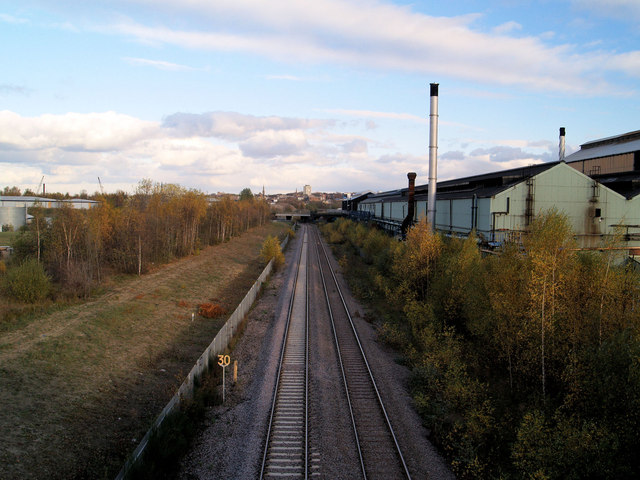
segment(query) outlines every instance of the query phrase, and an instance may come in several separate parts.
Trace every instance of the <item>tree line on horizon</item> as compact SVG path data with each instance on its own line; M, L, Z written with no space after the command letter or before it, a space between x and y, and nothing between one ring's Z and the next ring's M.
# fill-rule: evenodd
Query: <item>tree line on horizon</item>
M32 219L30 223L22 228L13 246L14 254L6 268L5 293L11 293L10 283L13 275L18 275L20 268L31 262L30 269L40 270L40 275L52 280L62 293L84 297L110 273L133 273L139 275L149 270L152 265L165 263L173 259L193 254L203 247L223 242L255 226L264 224L270 216L269 206L264 201L254 198L249 189L244 189L237 202L226 196L211 203L203 192L173 184L161 184L143 179L133 195L110 194L102 197L100 204L90 209L75 209L67 205L52 210L36 206L29 209ZM17 290L14 296L20 299L21 293ZM21 299L29 301L28 294Z
M522 244L505 244L498 255L483 255L473 234L466 239L448 238L433 232L425 222L412 227L403 243L396 241L380 230L342 219L325 227L325 235L336 250L355 294L373 304L382 320L378 335L400 351L404 362L411 370L411 389L415 404L434 441L459 478L542 479L632 478L640 477L640 386L640 280L637 267L619 257L615 237L598 252L578 251L567 218L553 209L537 217Z

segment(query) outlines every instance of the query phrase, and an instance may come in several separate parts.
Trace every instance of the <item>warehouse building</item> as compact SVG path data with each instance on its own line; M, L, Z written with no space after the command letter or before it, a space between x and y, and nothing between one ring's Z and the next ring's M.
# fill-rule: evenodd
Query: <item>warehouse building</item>
M100 203L93 200L78 198L60 200L48 198L31 196L4 196L0 195L0 226L9 225L15 230L19 229L29 221L28 208L38 206L46 209L55 208L60 208L65 205L78 209L88 209L96 206Z
M640 246L640 131L587 143L577 152L560 161L441 182L437 184L435 228L442 233L465 236L474 229L485 245L496 246L507 240L518 241L538 213L555 208L567 215L581 248L595 248L600 246L605 238L613 234L616 226L622 226L626 234L625 240L632 256ZM357 210L371 216L380 226L399 234L409 211L408 202L411 191L407 188L369 195L357 203ZM417 221L427 216L428 185L415 186L413 221Z

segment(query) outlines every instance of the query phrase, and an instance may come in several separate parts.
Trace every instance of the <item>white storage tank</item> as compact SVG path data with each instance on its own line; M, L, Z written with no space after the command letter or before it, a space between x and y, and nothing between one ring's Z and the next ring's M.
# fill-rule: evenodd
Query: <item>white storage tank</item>
M0 209L0 227L7 225L12 225L14 230L18 230L22 226L26 224L27 212L27 206L17 207L12 207L2 206Z

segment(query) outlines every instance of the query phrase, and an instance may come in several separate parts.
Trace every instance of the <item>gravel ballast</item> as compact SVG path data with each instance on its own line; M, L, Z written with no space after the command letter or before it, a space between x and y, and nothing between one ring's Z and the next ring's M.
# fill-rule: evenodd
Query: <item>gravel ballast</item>
M228 386L225 405L212 407L207 413L201 433L196 439L190 453L183 459L178 477L183 480L204 479L251 479L259 477L268 419L294 274L293 269L302 244L300 233L287 249L285 266L273 275L249 315L247 325L231 356L232 360L238 360L238 383ZM310 351L310 443L314 478L339 479L360 478L359 461L353 447L353 434L335 353L335 346L320 285L312 278L319 275L314 261L310 274L310 322L309 329ZM429 441L407 390L409 370L394 361L395 353L377 342L374 327L363 319L365 309L351 297L344 282L339 279L373 372L413 478L450 479L455 478Z

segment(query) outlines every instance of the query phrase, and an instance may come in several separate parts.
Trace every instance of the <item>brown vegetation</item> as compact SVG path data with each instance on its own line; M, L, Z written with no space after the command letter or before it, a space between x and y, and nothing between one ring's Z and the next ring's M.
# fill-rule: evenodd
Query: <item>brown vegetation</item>
M224 317L194 323L179 304L196 305L206 302L213 295L229 305L237 304L263 268L258 255L266 235L280 234L285 226L269 223L221 245L204 248L199 255L173 262L144 276L112 277L103 287L105 293L87 302L65 307L40 307L50 311L33 316L21 316L5 324L0 335L0 478L113 478L150 424L173 394L185 375L224 322Z
M14 242L15 255L13 262L18 263L28 258L34 258L41 262L58 287L56 291L71 297L88 297L108 273L135 273L139 275L173 259L196 253L206 246L223 242L255 226L263 225L271 214L266 202L251 198L241 201L234 201L227 197L211 203L203 193L170 184L155 184L149 180L142 180L133 196L102 196L99 206L88 210L79 210L66 206L46 212L52 218L45 222L45 210L39 207L29 209L35 219L20 234Z
M218 304L208 303L204 303L199 305L198 314L206 318L215 318L220 316L226 314L226 310Z

